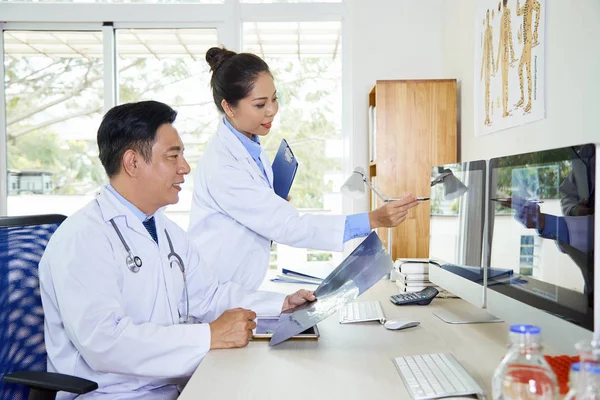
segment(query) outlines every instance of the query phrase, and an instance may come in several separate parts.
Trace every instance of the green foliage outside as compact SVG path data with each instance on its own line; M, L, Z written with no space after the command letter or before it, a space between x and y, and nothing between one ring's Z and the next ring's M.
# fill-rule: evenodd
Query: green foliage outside
M6 76L8 143L8 168L14 170L45 170L53 172L54 194L82 195L91 193L106 181L105 173L98 159L95 133L103 111L103 64L100 58L86 58L14 57L8 54L6 58ZM288 141L300 163L300 167L291 192L294 204L300 208L323 208L322 192L332 190L331 182L324 182L324 174L341 170L341 159L325 157L326 139L341 139L339 110L335 113L332 107L341 108L340 83L341 68L339 62L333 62L329 59L281 59L267 60L275 76L280 104L279 122L262 142L272 161L282 137ZM132 60L119 60L119 103L152 98L169 86L193 77L191 70L192 59L162 59L162 69L148 67L148 59L140 58ZM197 104L202 115L190 125L188 120L185 132L180 132L183 138L197 138L214 134L214 127L220 116L211 100ZM61 138L60 127L81 125L82 121L92 128L79 137ZM186 142L186 155L193 166L204 149L207 139L196 140L189 153ZM184 101L176 96L170 105L176 108ZM208 92L208 73L197 77L204 80Z
M523 154L500 159L496 167L498 183L498 192L497 197L509 197L516 193L520 190L513 181L514 170L510 167L520 166L520 179L529 180L539 187L539 192L532 197L542 200L560 199L559 186L567 177L571 171L571 162L563 160L572 158L572 155L568 149L558 149L556 150ZM501 214L506 214L512 212L510 208L503 207L500 203L495 203L496 213Z

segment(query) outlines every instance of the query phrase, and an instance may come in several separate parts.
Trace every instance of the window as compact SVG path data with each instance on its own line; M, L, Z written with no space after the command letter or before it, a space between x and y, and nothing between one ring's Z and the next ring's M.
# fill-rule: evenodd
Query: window
M223 3L225 0L0 0L0 3L5 2L42 3L115 3L113 4L122 3L137 3L141 4L164 3L170 4L181 3L189 3L212 4L216 4Z
M534 275L534 269L537 265L536 260L536 247L539 247L535 236L531 235L521 235L520 256L520 275L530 276Z
M8 179L5 193L0 195L0 216L6 210L9 215L51 213L70 215L92 199L108 180L98 158L96 135L103 113L112 105L153 98L173 106L179 114L175 125L186 146L185 154L193 170L210 137L214 134L220 116L213 102L205 53L209 47L223 44L232 50L253 52L266 59L275 75L282 105L271 135L262 144L272 158L281 139L288 139L296 155L303 160L291 193L292 201L302 212L341 213L342 156L341 33L343 14L343 0L0 0L0 9L10 9L0 25L4 60L0 71L5 83L6 121L0 122L0 137L7 137L7 169L0 171ZM167 207L167 215L187 230L193 180L190 175L180 194L180 203ZM273 246L271 264L288 263L281 255L286 246ZM166 18L157 3L171 4ZM294 260L309 259L304 249ZM331 16L332 21L323 21L323 15ZM317 21L277 22L304 19ZM132 18L128 17L133 6L136 10ZM115 40L106 40L113 32ZM248 22L260 21L263 15L268 22ZM342 256L334 253L332 260Z
M274 241L271 246L269 262L269 269L277 269L278 264L277 249L278 245Z
M22 179L32 180L37 173L38 184L21 181L20 187L9 194L7 210L9 215L20 215L46 213L59 213L70 214L88 202L106 178L99 160L95 136L103 109L103 83L102 34L98 32L50 31L4 31L7 132L7 161L9 170L22 173ZM55 183L51 190L43 190L41 172L47 173Z
M341 212L341 199L338 194L332 194L343 183L340 152L326 151L328 147L342 147L341 126L341 62L340 58L341 24L337 22L299 23L244 23L244 51L255 53L265 59L274 75L280 106L273 128L262 144L272 160L282 139L286 139L300 162L307 160L299 168L290 194L295 205L300 208Z
M341 0L240 0L241 3L340 3L343 1Z
M332 261L333 255L333 253L331 252L316 250L310 250L310 248L307 252L307 262L328 262Z
M342 175L341 94L341 22L251 22L243 24L243 50L261 56L268 64L274 76L280 105L279 111L269 135L262 140L262 145L272 161L282 139L286 139L300 163L290 194L292 203L302 211L326 213L341 213L341 200L339 188L345 179ZM327 254L306 255L308 262L324 259L339 261L340 254ZM281 245L276 248L278 252L289 251L288 247Z
M119 29L116 36L118 61L119 103L124 103L145 100L154 100L164 102L179 111L175 125L185 145L185 156L193 171L209 138L215 133L219 118L209 85L210 79L209 67L205 60L206 51L211 47L218 45L216 29ZM179 203L167 207L167 214L185 230L188 226L192 195L192 175L190 174L182 188Z

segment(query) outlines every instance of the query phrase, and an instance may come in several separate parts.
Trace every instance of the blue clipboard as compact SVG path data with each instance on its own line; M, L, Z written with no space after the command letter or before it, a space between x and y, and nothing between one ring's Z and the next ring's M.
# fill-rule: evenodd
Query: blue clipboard
M273 188L276 194L282 198L287 200L298 166L298 162L291 149L284 138L281 143L272 165L273 175Z

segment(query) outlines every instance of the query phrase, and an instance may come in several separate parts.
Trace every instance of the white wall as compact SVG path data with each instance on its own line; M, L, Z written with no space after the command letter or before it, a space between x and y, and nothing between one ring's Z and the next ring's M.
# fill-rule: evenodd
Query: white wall
M347 86L349 91L345 99L350 99L350 115L347 127L353 130L350 136L351 146L351 156L346 171L351 172L355 166L361 166L368 171L367 113L368 105L368 94L377 80L439 78L444 78L442 37L443 33L442 16L444 0L348 0L346 34L349 39L343 51L349 51L349 59L351 64ZM354 211L367 211L369 198L365 195L364 200L354 202Z
M473 93L474 57L474 18L477 0L454 0L445 2L443 42L445 76L459 79L460 103L461 160L472 160L546 149L589 142L600 142L600 36L600 0L546 0L546 119L478 138L474 137L474 97ZM515 0L509 0L514 7Z

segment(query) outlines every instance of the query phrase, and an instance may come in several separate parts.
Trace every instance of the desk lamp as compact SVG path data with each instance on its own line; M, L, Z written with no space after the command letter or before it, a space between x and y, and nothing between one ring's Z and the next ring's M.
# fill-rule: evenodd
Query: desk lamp
M444 188L444 200L452 200L457 198L463 195L467 191L467 187L458 179L455 177L450 169L446 169L439 171L440 175L434 179L431 183L431 187L441 183Z
M386 198L374 187L370 183L365 173L364 169L360 167L356 167L350 176L341 187L341 192L346 195L353 198L360 198L365 192L365 185L371 190L385 203L394 200L398 198ZM452 200L461 196L467 191L467 187L459 180L455 177L450 169L445 169L440 171L440 175L431 182L431 187L441 183L444 188L444 198L448 200ZM391 257L392 241L392 228L388 228L388 252Z

